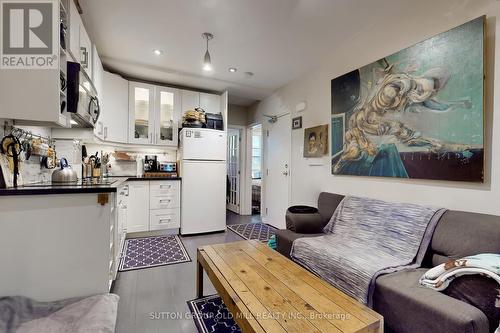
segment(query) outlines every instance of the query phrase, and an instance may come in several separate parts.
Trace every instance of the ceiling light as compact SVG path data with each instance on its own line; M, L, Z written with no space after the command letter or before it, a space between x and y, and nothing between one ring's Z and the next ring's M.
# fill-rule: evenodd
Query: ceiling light
M237 72L237 69L233 67L232 67L228 69L229 71L229 72L233 73Z
M163 54L164 52L162 50L158 49L154 49L153 52L155 55L159 56Z
M202 36L206 41L206 51L204 56L203 65L203 70L207 71L211 71L213 70L212 66L211 59L208 47L208 44L209 40L213 39L215 37L210 33L206 32L202 34Z

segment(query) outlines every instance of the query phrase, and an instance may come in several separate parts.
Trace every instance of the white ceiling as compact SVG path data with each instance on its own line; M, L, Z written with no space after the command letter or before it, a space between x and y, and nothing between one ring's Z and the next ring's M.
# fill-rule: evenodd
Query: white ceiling
M394 0L173 0L80 0L85 25L91 38L96 44L105 66L133 77L155 81L219 91L229 90L231 104L246 105L266 97L274 91L312 68L346 41L366 29L394 14L404 1ZM208 74L201 69L206 44L200 35L204 32L211 32L216 36L210 43L210 51L215 71ZM153 55L152 49L162 49L164 54L160 56ZM228 67L237 67L238 73L229 73ZM247 70L256 74L250 78L244 75Z

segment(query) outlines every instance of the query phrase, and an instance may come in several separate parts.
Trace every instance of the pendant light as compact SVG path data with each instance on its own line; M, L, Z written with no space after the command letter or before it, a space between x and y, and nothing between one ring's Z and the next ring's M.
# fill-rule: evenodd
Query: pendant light
M212 71L213 68L212 67L211 59L208 47L208 44L209 40L213 39L215 37L210 33L206 32L202 34L202 36L206 41L206 51L204 56L203 65L203 70L208 71Z

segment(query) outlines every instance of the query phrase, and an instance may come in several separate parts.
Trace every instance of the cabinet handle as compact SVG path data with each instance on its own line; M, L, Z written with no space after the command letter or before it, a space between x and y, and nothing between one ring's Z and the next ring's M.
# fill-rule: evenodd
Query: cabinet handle
M161 219L160 218L159 223L167 222L167 223L171 221L171 218L167 218L169 219Z
M159 201L160 203L165 202L169 203L172 201L169 199L162 199Z
M173 185L160 185L160 189L165 188L166 188L170 189L172 186Z
M103 136L104 134L104 139L107 139L108 133L107 135L108 129L108 128L106 125L104 128L104 132Z

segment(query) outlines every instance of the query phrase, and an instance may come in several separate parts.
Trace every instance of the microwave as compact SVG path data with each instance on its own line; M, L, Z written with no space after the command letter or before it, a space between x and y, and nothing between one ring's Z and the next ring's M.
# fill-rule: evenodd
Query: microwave
M73 62L67 62L67 112L71 114L71 121L72 127L93 128L98 120L100 113L100 106L96 91L92 83L84 71L79 63Z

